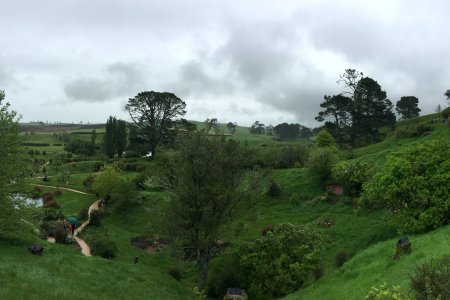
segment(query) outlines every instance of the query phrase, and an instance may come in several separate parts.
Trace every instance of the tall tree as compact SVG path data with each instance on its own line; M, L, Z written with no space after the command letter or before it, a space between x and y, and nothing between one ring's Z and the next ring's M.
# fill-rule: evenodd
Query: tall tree
M128 104L126 104L125 109L129 114L132 120L141 131L143 137L145 138L149 145L149 149L153 156L155 156L157 147L164 141L165 137L169 135L169 131L175 119L182 116L186 113L185 109L186 103L172 93L164 92L162 93L153 91L140 93L133 98L129 99Z
M0 240L11 239L16 239L20 230L25 228L26 224L21 219L22 210L16 208L17 203L10 197L13 188L12 183L20 178L25 166L24 164L25 160L22 155L20 146L21 140L18 129L18 120L16 112L9 109L9 104L3 102L5 96L4 92L0 90Z
M294 124L282 123L277 125L273 128L275 133L279 139L293 139L298 137L300 133L300 126L302 126L298 124Z
M236 128L237 126L236 122L232 123L234 122L228 122L226 126L230 133L230 134L234 134L236 132Z
M208 267L215 241L221 238L224 228L238 212L240 206L249 201L249 197L242 189L241 184L245 177L245 157L237 142L231 140L227 141L223 138L212 138L207 136L206 131L186 134L181 140L178 148L179 152L164 166L165 182L172 199L165 215L164 229L169 237L171 245L181 253L182 257L196 258L200 268L198 283L199 291L204 289L208 273Z
M335 134L333 135L340 145L350 142L351 130L352 113L353 107L353 102L352 98L338 94L340 95L328 96L324 96L324 101L320 105L324 110L319 112L318 116L315 119L320 122L324 121L327 116L333 117L334 121L333 125L325 123L325 127L331 132Z
M97 137L97 134L95 129L93 129L91 133L91 142L94 146L95 145Z
M422 110L418 107L419 100L417 97L413 96L403 96L396 104L396 111L401 115L401 119L406 119L419 116L419 112Z
M114 117L110 116L107 121L106 126L106 131L104 137L103 146L104 152L107 156L111 158L114 157L117 152L116 141L117 123L117 119Z
M448 99L450 99L450 89L448 89L444 94L447 98Z
M117 120L116 126L116 130L115 134L116 138L116 151L119 157L122 157L124 151L125 151L127 144L127 123L123 120Z
M395 116L392 110L393 106L392 102L387 97L386 92L382 90L378 82L368 77L363 77L358 83L354 93L353 126L353 130L356 135L357 141L353 141L359 144L364 144L379 141L380 138L378 130L382 127L387 126L392 126L396 120Z

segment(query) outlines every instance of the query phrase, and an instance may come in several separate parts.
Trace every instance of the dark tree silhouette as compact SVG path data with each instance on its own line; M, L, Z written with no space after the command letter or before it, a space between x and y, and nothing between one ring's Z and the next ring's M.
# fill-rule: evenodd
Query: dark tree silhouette
M401 119L406 119L419 116L419 112L422 110L418 107L419 100L417 97L413 96L403 96L396 104L396 111L401 115Z
M125 109L129 114L133 121L140 130L141 135L145 139L149 146L149 149L153 156L155 156L157 147L170 135L170 130L174 122L177 118L182 116L186 113L185 109L186 103L172 93L164 92L146 91L140 93L133 98L129 99L128 104L126 104Z

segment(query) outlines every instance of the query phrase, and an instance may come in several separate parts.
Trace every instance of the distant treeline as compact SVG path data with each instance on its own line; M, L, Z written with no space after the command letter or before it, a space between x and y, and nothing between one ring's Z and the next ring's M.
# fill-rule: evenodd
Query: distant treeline
M21 143L21 146L27 146L42 147L46 147L51 146L51 144L47 143L36 143L29 142L25 143ZM52 144L53 147L54 146L62 146L64 145L59 143L57 144Z

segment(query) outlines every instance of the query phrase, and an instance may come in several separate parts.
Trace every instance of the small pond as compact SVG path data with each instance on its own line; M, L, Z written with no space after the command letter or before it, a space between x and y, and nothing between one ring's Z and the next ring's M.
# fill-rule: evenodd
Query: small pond
M43 205L43 200L41 197L36 199L33 199L27 196L28 195L18 194L13 194L12 196L13 200L19 202L23 202L29 206L36 207L42 207Z

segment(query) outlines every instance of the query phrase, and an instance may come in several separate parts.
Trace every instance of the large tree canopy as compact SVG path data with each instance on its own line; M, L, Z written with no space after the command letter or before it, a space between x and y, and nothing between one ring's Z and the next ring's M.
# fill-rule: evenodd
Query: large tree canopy
M172 93L164 92L146 91L140 93L133 98L129 99L128 104L126 104L125 109L129 114L133 121L140 130L140 134L148 143L150 152L154 155L158 146L167 139L170 135L169 131L177 118L182 116L186 113L185 109L186 103Z
M325 96L324 101L320 105L323 109L315 119L322 122L328 117L332 117L334 122L327 121L325 124L326 129L330 132L341 145L348 143L355 145L360 145L375 142L380 139L379 128L395 124L395 116L392 110L393 106L390 100L387 98L386 93L376 81L368 77L363 77L363 74L353 69L347 69L338 82L344 84L348 90L344 92L348 97L342 94L333 96Z
M419 116L419 112L422 110L418 107L419 100L417 97L413 96L403 96L396 104L396 111L401 115L401 119L406 119Z
M20 147L21 139L18 130L18 121L16 112L9 109L9 103L3 104L5 95L3 91L0 91L0 240L5 239L16 238L17 232L27 224L22 222L20 214L21 210L16 209L10 195L13 182L20 178L23 171L24 161L25 161L21 155Z
M201 270L198 283L198 287L201 291L205 286L208 270L208 264L215 241L221 238L223 229L238 212L240 207L246 203L250 197L243 192L241 184L245 177L245 157L237 142L216 137L211 138L203 131L186 135L180 142L179 151L165 164L161 173L172 199L165 216L165 221L161 222L165 224L161 230L165 231L173 248L178 250L183 257L196 258Z

